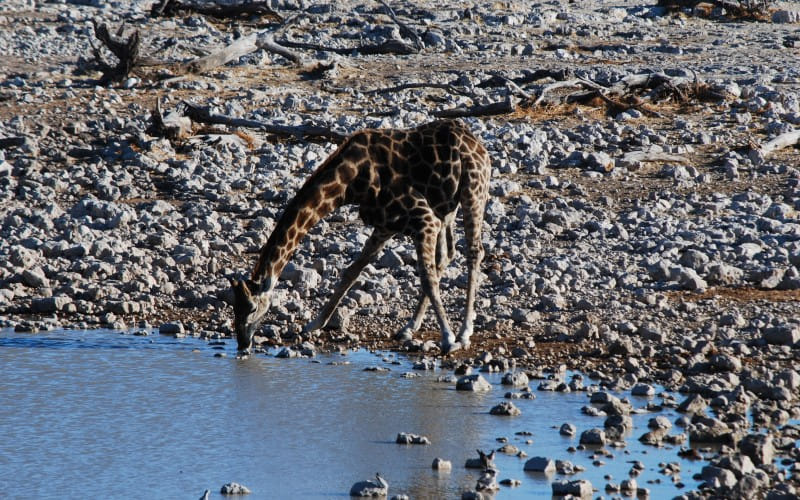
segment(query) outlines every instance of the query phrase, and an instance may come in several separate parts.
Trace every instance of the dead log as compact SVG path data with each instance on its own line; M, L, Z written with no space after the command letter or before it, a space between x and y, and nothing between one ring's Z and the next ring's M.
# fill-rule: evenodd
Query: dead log
M567 87L582 87L586 84L582 80L576 79L570 79L572 80L560 81L549 84L542 88L538 97L534 100L533 105L536 106L541 104L547 94L555 90Z
M404 36L410 39L417 50L420 50L424 47L421 39L417 32L398 19L393 10L384 0L377 0L386 10L388 15L399 28L401 36Z
M184 114L196 122L237 127L254 128L270 134L286 137L313 137L325 139L331 142L340 143L347 137L326 127L311 125L292 126L288 125L272 124L256 120L238 118L212 112L210 108L197 106L184 101L185 110Z
M342 55L350 55L356 53L363 55L387 54L406 55L414 54L418 52L415 48L399 40L388 40L380 44L372 45L365 45L350 48L344 47L330 47L309 43L292 41L285 39L276 41L278 44L285 47L326 52L331 52Z
M772 153L790 146L797 145L800 141L800 130L794 130L782 134L758 147L752 149L748 154L748 156L754 165L761 165Z
M178 73L202 73L235 60L256 50L263 49L280 55L295 63L299 63L303 60L300 55L275 42L270 33L262 31L240 38L217 52L196 59L178 66Z
M364 94L368 95L392 93L400 92L404 90L424 88L431 88L444 90L451 94L461 95L466 97L475 98L474 94L458 88L451 84L445 84L421 82L412 82L391 87L381 88L365 91Z
M616 165L623 168L634 169L638 167L641 163L648 162L666 162L687 163L688 159L682 156L672 154L663 152L649 151L632 151L625 154L617 160Z
M111 35L106 24L98 24L93 18L94 33L96 38L102 42L112 53L117 58L118 62L116 66L112 66L104 61L98 48L94 48L95 58L103 71L102 82L119 81L128 76L137 64L139 57L139 44L140 42L138 30L133 32L127 40L121 40ZM123 28L121 25L116 35L121 37Z
M518 85L524 85L548 78L558 81L564 81L573 76L572 70L566 69L561 69L557 70L537 70L533 71L525 70L522 76L513 78L509 78L496 74L489 78L475 85L480 88L495 87L499 87L504 86L509 79Z
M180 0L160 0L151 7L151 17L171 17L188 13L195 13L219 19L237 19L255 17L268 16L281 23L284 19L275 11L269 7L268 2L262 1L249 1L237 4L227 5L187 2Z
M439 118L449 118L472 117L498 115L511 113L516 110L516 102L513 96L509 95L502 101L495 102L485 105L478 105L467 107L452 108L433 112L432 114Z

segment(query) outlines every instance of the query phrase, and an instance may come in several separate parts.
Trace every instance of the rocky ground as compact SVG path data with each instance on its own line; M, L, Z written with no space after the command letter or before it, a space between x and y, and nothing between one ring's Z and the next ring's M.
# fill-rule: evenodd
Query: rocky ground
M800 393L800 157L792 145L771 152L763 145L800 127L800 57L796 6L777 3L759 20L731 18L725 9L708 5L671 12L650 2L592 1L398 3L397 19L420 36L418 46L378 2L271 1L276 14L232 20L183 11L172 17L151 16L152 1L105 2L11 1L0 6L0 324L31 331L62 327L159 328L163 333L225 336L231 330L229 279L248 273L275 220L300 184L337 145L325 139L277 136L256 128L189 122L178 135L154 125L157 100L162 114L181 113L183 100L229 116L280 125L318 125L344 135L362 128L408 128L434 119L441 110L500 102L512 104L505 114L464 118L486 145L493 159L492 197L487 209L484 242L487 251L473 347L455 360L498 370L579 368L615 390L651 382L689 394L698 404L686 425L692 441L725 443L699 494L792 497L798 484ZM430 317L417 341L398 346L390 338L414 303L418 288L411 242L398 240L366 272L344 301L336 329L296 349L361 345L435 354L438 334ZM259 337L265 345L300 344L295 332L323 305L344 266L356 256L368 234L353 207L340 209L312 230L278 285L273 314ZM180 64L216 51L259 29L278 40L311 43L330 49L402 41L411 53L366 55L351 51L293 49L302 59L295 63L270 50L258 50L198 74L186 73ZM95 36L93 20L124 40L138 30L139 54L158 61L121 75L101 66L94 53L113 67L117 61ZM569 101L581 88L556 85L572 78L610 89L627 77L663 74L669 83L636 94ZM463 305L464 259L458 256L442 280L449 312L456 321ZM440 85L382 92L369 92L409 83ZM731 459L753 461L736 470Z

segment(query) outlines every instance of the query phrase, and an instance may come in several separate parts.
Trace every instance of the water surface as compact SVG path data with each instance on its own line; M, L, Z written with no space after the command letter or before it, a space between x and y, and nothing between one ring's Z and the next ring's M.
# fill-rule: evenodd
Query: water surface
M279 359L261 355L245 360L234 360L235 341L216 347L198 339L154 335L142 337L106 331L59 331L31 334L0 330L0 490L4 498L198 498L208 488L215 496L223 484L236 480L254 491L248 498L347 498L351 484L380 472L390 483L390 494L406 493L412 498L455 498L474 485L479 472L463 468L466 458L477 457L476 448L487 450L502 446L496 439L504 437L531 456L541 455L586 466L587 470L571 478L588 478L601 495L609 473L617 484L628 477L632 459L643 461L647 468L636 480L650 489L653 498L671 497L683 492L657 471L659 462L681 462L683 482L695 487L692 477L704 464L677 458L675 449L659 450L637 442L651 415L633 415L636 426L624 449L611 449L616 457L594 467L589 451L566 452L579 439L560 436L557 428L566 421L577 425L578 431L603 425L603 419L584 416L579 409L589 401L585 393L536 393L538 399L513 401L524 413L517 417L490 416L487 411L502 400L507 388L500 386L500 375L483 374L495 385L490 394L457 393L452 385L435 381L442 371L424 372L416 379L400 378L412 365L387 353L377 355L363 351L304 359ZM498 454L499 478L522 479L520 488L501 488L496 498L551 498L550 480L565 478L523 472L524 459ZM399 431L428 435L432 445L398 445L393 442ZM435 456L454 462L450 474L430 470ZM388 366L390 372L364 372L367 366ZM645 406L647 399L633 397L635 407ZM517 436L518 431L532 432L532 436ZM646 484L659 478L662 484ZM664 412L672 421L676 414Z

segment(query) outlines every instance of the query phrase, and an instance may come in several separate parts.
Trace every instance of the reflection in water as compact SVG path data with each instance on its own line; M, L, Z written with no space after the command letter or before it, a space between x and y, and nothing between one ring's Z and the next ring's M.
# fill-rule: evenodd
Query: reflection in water
M504 437L529 455L571 460L588 468L581 476L602 490L606 473L618 483L626 478L630 460L643 460L647 466L638 483L651 488L654 499L681 493L657 472L658 461L681 461L683 481L692 485L691 477L702 465L678 459L674 450L645 449L637 440L651 415L634 415L637 427L625 450L617 450L604 467L594 467L587 451L570 454L564 450L578 439L559 436L557 427L569 420L581 430L602 425L602 419L583 416L579 410L587 401L585 394L538 393L535 401L514 401L524 414L514 418L489 416L488 409L501 400L505 389L498 385L488 394L464 394L434 380L439 373L424 373L417 379L399 378L410 364L392 365L367 352L319 357L319 362L258 357L234 360L235 344L226 345L227 358L214 358L215 350L202 341L158 336L137 337L109 332L48 332L39 336L0 330L0 464L1 494L13 498L113 497L118 498L192 498L234 480L254 490L248 498L345 498L352 484L380 472L390 483L390 494L405 493L414 498L455 498L474 485L480 471L464 469L465 459L478 456L474 450L499 448L497 438ZM522 472L524 459L498 454L499 478L522 479L519 489L501 488L498 498L550 498L549 477ZM393 444L399 431L427 435L433 443L426 446ZM436 456L453 461L451 473L438 473L429 467ZM363 372L364 366L390 366L391 372ZM663 478L664 484L645 484L648 479ZM532 437L514 435L518 431L531 431ZM331 365L330 361L351 361L349 365ZM486 376L496 385L500 376Z

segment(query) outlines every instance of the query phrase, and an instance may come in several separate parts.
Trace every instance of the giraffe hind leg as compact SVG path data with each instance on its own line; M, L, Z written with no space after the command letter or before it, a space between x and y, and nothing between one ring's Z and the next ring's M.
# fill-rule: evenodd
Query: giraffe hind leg
M455 252L455 245L453 231L454 221L456 212L454 211L446 217L438 236L436 250L436 267L437 275L440 279L444 271L452 260ZM430 299L423 290L420 294L414 313L407 323L394 336L395 340L407 341L412 339L415 332L420 328L430 303Z
M482 229L485 206L488 199L488 183L489 163L488 156L481 160L485 168L478 168L473 159L471 171L467 173L470 182L462 192L461 200L465 235L467 246L467 259L468 275L467 290L463 323L458 335L458 342L466 348L470 345L470 336L472 335L475 316L474 304L480 280L480 268L484 255L484 250L482 242Z
M428 296L439 324L441 335L441 350L444 355L461 348L452 331L441 298L439 288L440 278L437 271L436 258L436 249L438 233L441 229L442 222L434 218L435 222L428 220L426 226L421 228L416 236L416 243L419 260L418 265L423 292Z
M386 243L393 235L392 233L386 233L375 229L365 244L359 257L342 273L342 277L332 296L318 314L315 319L308 323L303 329L303 334L309 334L318 329L322 328L327 324L344 295L347 293L366 265L382 250Z

